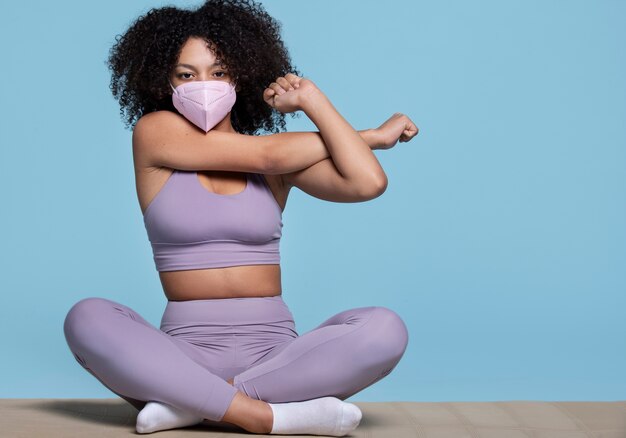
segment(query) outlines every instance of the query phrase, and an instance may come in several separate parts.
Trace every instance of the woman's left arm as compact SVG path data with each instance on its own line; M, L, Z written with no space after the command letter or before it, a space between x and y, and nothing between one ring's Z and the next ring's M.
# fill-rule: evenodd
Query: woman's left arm
M383 193L387 185L387 178L372 149L388 149L400 141L408 141L418 133L417 127L404 114L396 113L380 127L374 130L356 131L352 127L335 108L327 97L308 79L289 74L276 80L266 91L264 98L266 102L279 111L284 112L302 110L320 130L314 133L329 152L330 157L317 162L304 169L300 168L288 173L281 172L284 186L297 186L315 197L342 202L356 202L373 198ZM282 161L287 161L287 156L282 160L278 157L280 168L287 168Z
M374 198L380 195L382 191L372 190L365 190L360 186L347 180L341 175L328 151L320 133L316 132L298 132L302 140L307 143L307 147L319 147L325 150L327 157L304 168L286 173L279 174L284 190L288 192L290 188L295 186L310 195L320 199L335 202L363 202ZM419 131L406 116L400 113L396 113L377 128L357 131L363 140L367 143L371 150L382 150L392 148L398 141L407 142ZM414 126L415 134L407 135L405 131L407 124Z
M359 186L344 179L338 170L332 158L326 149L326 145L320 133L316 132L298 132L304 142L317 142L319 147L324 147L327 157L302 169L278 175L281 179L284 190L288 192L293 186L297 187L306 193L317 198L333 202L363 202L379 196L380 192L364 190ZM389 121L377 128L357 131L363 140L367 143L371 150L388 149L394 145L393 134L389 135ZM396 118L395 114L390 120ZM408 141L403 139L400 141Z

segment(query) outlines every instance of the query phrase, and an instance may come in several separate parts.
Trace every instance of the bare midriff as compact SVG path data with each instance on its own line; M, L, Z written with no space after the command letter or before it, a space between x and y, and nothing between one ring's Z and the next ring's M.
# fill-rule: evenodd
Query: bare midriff
M203 269L159 272L159 276L166 296L169 301L180 301L204 299L234 298L241 297L266 297L282 295L280 264L260 264L258 265L250 265Z

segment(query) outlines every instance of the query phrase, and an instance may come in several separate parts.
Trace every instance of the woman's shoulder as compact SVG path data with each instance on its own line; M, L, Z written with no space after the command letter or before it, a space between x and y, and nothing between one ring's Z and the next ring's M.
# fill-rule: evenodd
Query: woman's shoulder
M147 113L143 114L136 122L134 128L135 130L145 125L149 125L152 127L157 127L161 124L158 123L167 120L173 120L183 117L178 114L168 110L157 110Z

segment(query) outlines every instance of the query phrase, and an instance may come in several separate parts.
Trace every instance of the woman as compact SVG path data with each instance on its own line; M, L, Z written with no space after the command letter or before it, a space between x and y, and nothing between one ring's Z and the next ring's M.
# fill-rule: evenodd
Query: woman
M167 303L159 328L154 327L128 306L101 297L84 298L72 306L64 321L64 333L75 359L101 383L140 410L136 427L140 434L205 422L234 424L251 433L345 435L358 426L362 414L356 405L342 401L383 378L397 365L408 344L408 329L395 311L375 305L340 312L305 334L298 335L292 313L282 298L279 245L282 229L282 215L290 189L294 186L317 198L337 202L362 202L381 195L388 181L371 149L385 149L416 136L418 129L406 116L398 113L378 128L357 132L347 123L317 86L294 69L279 35L280 26L260 5L251 1L210 0L192 11L169 7L153 9L137 19L112 48L108 64L113 73L111 88L133 130L133 152L138 198ZM276 132L285 127L285 113L305 112L320 132ZM255 135L259 129L270 131L271 135Z

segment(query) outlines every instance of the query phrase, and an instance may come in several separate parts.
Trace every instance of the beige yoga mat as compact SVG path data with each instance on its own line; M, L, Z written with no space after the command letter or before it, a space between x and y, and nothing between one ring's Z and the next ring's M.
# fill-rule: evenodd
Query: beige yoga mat
M607 438L626 438L626 401L606 402L554 402L518 401L496 402L399 402L353 402L363 411L363 417L358 428L346 436L369 438ZM0 437L15 438L75 438L139 436L135 430L135 421L138 411L123 399L0 399ZM233 425L217 424L206 421L202 424L185 428L158 432L152 436L160 438L196 436L200 437L277 436L271 435L251 434Z

